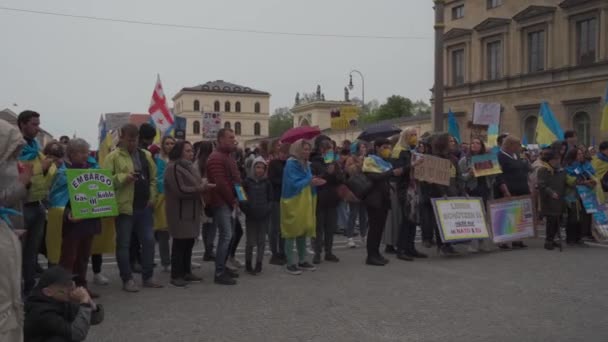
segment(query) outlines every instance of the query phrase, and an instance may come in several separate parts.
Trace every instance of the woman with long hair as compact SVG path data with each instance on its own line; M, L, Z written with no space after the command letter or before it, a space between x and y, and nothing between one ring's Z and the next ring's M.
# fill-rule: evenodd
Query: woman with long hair
M211 215L207 215L203 210L202 227L202 237L205 251L204 252L203 261L215 261L214 246L214 242L217 230L217 228L212 219ZM196 161L194 167L203 182L207 181L206 169L207 167L207 161L212 152L214 147L212 142L208 141L203 141L198 146L198 151Z
M177 142L174 137L168 136L162 137L160 152L156 155L155 160L157 171L157 190L158 194L155 205L154 218L154 222L155 236L158 247L161 260L161 264L164 272L169 272L171 263L170 259L169 234L167 221L165 213L164 177L166 167L169 161L169 154Z

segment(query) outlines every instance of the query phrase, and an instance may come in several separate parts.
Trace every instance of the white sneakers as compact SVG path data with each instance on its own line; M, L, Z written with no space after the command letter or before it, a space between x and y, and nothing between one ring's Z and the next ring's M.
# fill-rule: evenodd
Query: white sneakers
M347 245L348 248L356 248L357 246L353 238L348 238Z
M102 274L100 273L96 274L94 274L93 278L93 282L97 285L99 285L104 286L109 284L109 279Z

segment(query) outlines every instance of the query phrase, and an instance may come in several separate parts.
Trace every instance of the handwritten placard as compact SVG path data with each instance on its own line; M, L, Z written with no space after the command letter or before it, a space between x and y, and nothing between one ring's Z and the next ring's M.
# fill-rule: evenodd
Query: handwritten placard
M450 160L430 155L426 155L414 154L412 162L422 158L423 162L415 167L414 172L414 179L421 181L448 186L450 185L450 179L455 171L453 166Z

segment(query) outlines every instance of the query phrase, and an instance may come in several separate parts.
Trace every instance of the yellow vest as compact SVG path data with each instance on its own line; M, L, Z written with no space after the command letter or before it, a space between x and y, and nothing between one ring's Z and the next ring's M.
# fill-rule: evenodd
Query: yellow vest
M45 157L43 153L39 153L38 157L30 161L21 161L21 163L33 165L32 166L33 175L31 179L31 185L28 192L26 203L31 202L40 201L46 199L54 176L57 170L56 165L52 164L45 175L43 172L42 167L42 161Z

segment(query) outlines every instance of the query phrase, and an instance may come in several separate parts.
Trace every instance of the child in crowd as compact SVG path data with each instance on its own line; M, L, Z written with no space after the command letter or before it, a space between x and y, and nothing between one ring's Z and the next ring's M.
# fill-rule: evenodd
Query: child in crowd
M243 185L248 198L241 206L246 216L246 271L254 276L262 271L262 262L264 254L266 235L270 220L272 201L272 185L266 176L267 166L265 159L262 156L255 158L252 164L250 176L247 177ZM255 270L252 266L253 254L253 250L257 245L257 250Z
M561 243L554 242L555 237L560 228L559 221L564 209L564 196L566 188L566 174L561 168L561 155L555 151L551 150L545 152L541 157L541 166L538 170L538 188L540 199L540 212L546 219L546 240L544 248L548 250L552 250L556 247L561 248Z

